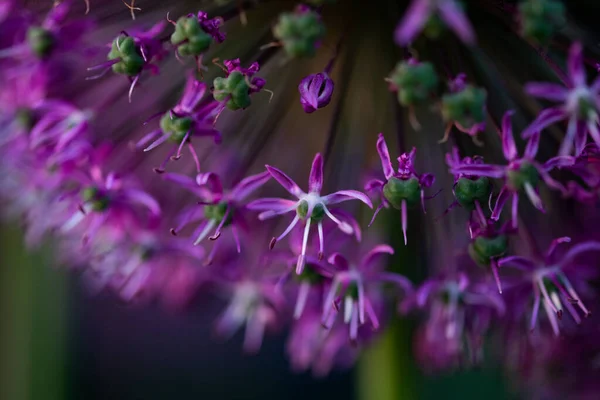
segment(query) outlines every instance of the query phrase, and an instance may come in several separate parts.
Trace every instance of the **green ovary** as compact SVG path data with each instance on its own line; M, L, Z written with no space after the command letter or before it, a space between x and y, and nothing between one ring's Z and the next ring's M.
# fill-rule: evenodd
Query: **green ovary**
M323 204L319 203L314 206L310 217L312 222L318 223L322 221L325 215L325 209ZM308 202L304 200L300 202L297 208L297 215L302 219L306 219L308 212Z
M388 181L383 188L383 194L386 200L396 209L401 209L402 201L406 201L408 207L416 206L420 200L420 195L421 189L420 184L417 178L412 178L404 180L393 177L388 180Z
M487 177L481 177L475 180L464 178L460 178L456 184L454 191L455 197L458 203L463 207L469 210L473 210L475 207L475 201L477 201L485 203L489 196L491 189L490 182Z
M112 70L116 73L131 76L138 75L142 70L145 62L138 49L133 38L128 36L119 36L113 41L112 46L107 58L110 60L121 60L112 66Z
M41 27L32 26L28 29L27 34L27 41L32 51L40 58L44 58L50 55L53 49L55 48L56 40L53 34L49 31Z
M213 40L211 35L203 31L196 17L182 17L177 20L175 27L175 31L171 36L170 40L173 45L177 46L177 49L180 55L185 56L198 56L205 52L209 47Z
M185 117L181 117L171 116L171 112L166 112L163 116L160 121L160 127L162 131L168 134L170 140L177 143L181 143L185 137L192 127L193 122L191 118Z
M506 253L508 245L508 239L504 234L489 238L480 236L476 238L473 242L469 244L468 251L472 259L480 266L489 266L491 258L500 257Z
M477 87L468 84L462 91L454 93L446 94L442 97L442 115L445 121L450 122L455 122L468 129L485 120L485 106L487 97L487 93L485 89Z
M204 206L204 215L206 219L213 220L219 224L224 220L228 207L229 209L229 213L223 225L225 227L231 224L233 219L233 209L227 202L223 202L217 204Z
M427 62L416 64L411 64L406 62L402 62L397 65L390 78L391 82L398 88L398 99L401 105L407 106L417 104L425 101L430 98L437 88L439 80L435 70L432 64Z
M217 77L213 82L214 90L213 95L215 100L220 102L227 101L226 106L231 110L235 110L247 108L251 104L250 95L250 87L244 75L239 71L232 71L227 78Z
M518 170L509 170L507 177L508 181L507 183L511 189L516 191L524 188L526 183L532 187L536 187L538 185L540 177L539 178L539 173L536 168L532 165L528 163L523 163Z
M107 196L102 194L102 193L98 188L94 187L87 187L82 190L81 195L84 203L91 205L91 210L99 212L104 211L108 208L110 204L110 200Z

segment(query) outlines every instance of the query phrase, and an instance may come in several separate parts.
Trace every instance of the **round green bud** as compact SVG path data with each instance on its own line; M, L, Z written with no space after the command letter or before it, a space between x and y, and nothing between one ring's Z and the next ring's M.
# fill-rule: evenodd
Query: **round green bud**
M317 223L322 221L325 215L325 210L323 204L319 203L314 206L311 215L311 222ZM297 214L302 220L306 219L308 212L308 202L304 200L300 202L297 208Z
M475 201L479 201L481 203L485 203L487 200L491 191L490 179L486 177L481 177L476 180L464 178L460 178L457 182L454 188L454 194L457 201L461 206L469 210L473 210L475 207Z
M193 123L192 119L188 117L178 117L168 112L161 117L160 123L160 127L163 132L169 134L169 140L177 143L181 143L185 137L192 127Z
M183 56L198 56L205 52L209 47L213 40L211 35L203 31L196 17L180 17L175 26L175 31L171 36L170 40L173 45L177 46L178 53Z
M41 27L33 26L28 29L27 34L27 41L30 47L33 52L37 57L42 58L48 57L54 48L56 43L54 35L48 30Z
M213 220L217 223L221 223L225 217L228 207L229 209L229 213L223 225L225 227L231 224L233 220L233 210L229 204L225 202L222 202L217 204L204 206L204 216L208 219Z
M509 170L507 177L507 183L510 189L517 191L523 189L527 182L531 187L535 187L538 185L540 178L539 173L536 168L532 164L528 163L521 163L519 170Z
M420 184L417 178L412 178L404 180L393 177L388 180L388 181L383 188L383 194L385 198L394 208L401 209L402 201L406 201L408 207L412 207L418 204L420 200L421 190Z
M458 123L463 127L468 129L475 125L484 121L486 113L485 107L487 96L487 92L484 88L475 87L471 85L467 85L462 91L454 93L445 94L442 98L442 115L445 121Z
M282 14L273 29L274 37L282 43L285 50L290 57L312 57L316 52L316 47L319 41L323 39L325 35L325 27L321 19L317 13L313 11L299 13L286 13Z
M390 78L391 82L397 87L398 93L398 99L401 105L408 106L417 104L428 100L437 89L439 80L435 69L431 63L425 62L417 64L411 64L407 62L398 63Z
M519 4L518 8L521 24L521 34L539 44L546 44L562 26L566 24L565 7L561 1L553 0L525 0Z
M116 73L131 76L138 75L142 70L145 62L137 47L133 38L128 36L118 36L112 43L111 49L107 58L110 60L114 60L119 59L120 61L112 66L112 70Z
M508 238L504 234L489 238L480 236L469 244L468 251L471 258L480 266L489 266L492 258L496 258L505 254L508 248Z

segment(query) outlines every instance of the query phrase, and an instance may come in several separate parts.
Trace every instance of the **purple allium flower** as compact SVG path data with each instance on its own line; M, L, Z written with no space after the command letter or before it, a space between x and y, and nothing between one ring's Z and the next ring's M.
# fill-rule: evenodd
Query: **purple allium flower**
M539 210L545 212L537 188L540 178L550 187L565 192L565 188L548 174L553 169L573 165L574 159L565 155L552 158L543 164L539 164L535 159L538 149L540 136L539 132L535 133L530 137L522 157L518 157L518 152L514 141L511 120L513 112L509 111L503 116L501 136L504 156L509 163L505 166L484 164L462 163L451 167L451 174L464 174L476 177L502 178L505 182L497 199L492 214L492 220L498 220L501 212L508 200L512 197L512 225L517 228L518 220L518 209L519 193L523 190L534 206Z
M302 79L298 87L300 94L300 102L303 108L306 113L311 113L326 106L330 103L333 94L334 86L334 82L328 75L327 71L309 75Z
M270 179L271 175L266 171L259 174L249 176L241 181L230 190L225 191L218 175L211 172L198 174L195 180L180 174L170 173L165 175L166 179L176 183L200 198L198 205L188 208L180 215L177 227L170 230L174 236L189 223L201 221L194 233L194 245L198 245L207 237L211 230L216 229L210 239L215 240L219 238L223 228L230 227L236 243L237 251L242 251L237 230L239 226L244 226L243 215L246 210L245 199Z
M414 162L417 148L413 148L410 153L403 153L398 159L398 171L394 172L386 142L383 133L379 133L377 144L377 149L382 165L385 181L374 179L367 182L365 186L365 191L376 191L381 194L381 202L375 211L370 224L372 224L376 216L383 207L388 208L390 205L396 209L401 210L402 226L405 244L407 244L407 212L409 207L415 206L420 202L424 213L425 211L424 202L426 198L423 190L432 186L435 180L434 176L426 173L418 175L414 169Z
M221 111L226 107L231 110L245 109L250 106L251 102L250 95L262 90L266 83L263 78L253 77L260 69L258 62L252 63L249 68L242 68L239 58L231 60L225 60L223 69L226 73L226 77L217 77L213 82L213 94L215 100L222 103Z
M378 300L381 293L382 285L386 283L392 283L406 293L412 291L412 283L402 275L382 270L382 263L378 260L381 255L388 254L394 254L394 250L388 245L381 244L374 247L357 262L346 259L341 253L334 253L327 260L337 268L333 276L330 288L323 304L322 318L321 322L326 329L331 329L338 313L343 306L344 322L349 325L349 337L352 342L356 342L358 335L358 329L368 321L374 331L379 328L380 322L374 305Z
M437 36L442 27L440 25L444 24L451 29L464 42L468 44L475 44L475 34L469 21L462 10L462 4L454 0L413 0L404 15L397 27L394 35L396 43L402 46L410 44L418 35L422 30L431 30L431 36ZM428 29L428 24L433 26Z
M196 62L199 68L202 66L202 58L204 54L208 49L212 42L221 43L225 40L225 34L219 31L225 21L220 17L209 19L207 13L200 11L196 14L190 14L181 17L176 21L169 21L175 26L175 30L170 39L171 43L176 47L176 56L192 56L196 58Z
M582 186L579 182L571 181L567 183L567 188L568 196L572 197L578 201L592 203L596 201L600 192L600 148L594 143L590 143L584 147L582 152L576 157L574 165L566 168L580 178L584 185Z
M571 46L567 63L568 73L564 83L566 87L553 83L533 82L526 85L525 90L529 95L563 104L542 111L532 123L522 134L523 138L528 138L552 124L559 121L568 120L567 130L558 154L565 157L574 151L575 155L579 155L585 147L588 133L595 143L600 145L599 117L600 103L600 77L595 79L592 84L588 86L583 57L583 49L581 43L576 42Z
M568 243L572 240L568 237L563 237L553 240L544 256L535 259L519 256L510 256L502 258L498 262L499 268L510 267L523 271L523 280L532 285L534 300L530 323L531 331L535 328L538 317L539 307L542 302L555 335L559 335L559 321L562 317L564 307L578 324L582 321L576 309L579 308L585 317L589 316L590 312L581 299L575 288L586 279L586 272L583 264L576 262L577 258L586 253L593 251L600 251L600 242L594 241L587 241L575 245L560 258L556 256L557 247L562 243Z
M212 136L216 143L221 142L221 133L213 127L218 113L219 103L214 101L206 101L201 103L207 88L205 83L197 81L194 74L190 74L180 100L175 107L163 114L160 121L160 128L153 131L146 135L135 144L138 149L144 147L144 152L149 151L168 141L174 143L160 167L154 169L161 174L169 160L179 160L183 147L186 143L196 166L196 171L200 173L200 164L196 151L191 143L192 137Z
M156 37L164 30L165 23L161 21L146 31L131 31L130 33L123 31L114 39L110 45L111 49L107 57L109 61L93 67L88 68L88 71L99 70L103 70L99 74L88 78L90 80L99 78L103 76L110 70L118 74L127 76L131 83L128 95L130 103L133 91L138 82L143 72L147 70L154 74L158 74L159 68L154 62L160 60L164 54L163 42Z
M466 273L461 273L429 279L420 286L406 302L405 306L411 305L422 310L427 310L427 320L417 336L416 350L418 358L425 369L436 371L443 369L454 368L465 364L475 364L481 361L482 353L483 336L488 330L494 317L501 317L505 312L505 305L501 297L487 284L471 281Z
M341 190L322 197L321 192L323 185L323 158L318 152L313 161L308 182L308 193L304 192L291 178L277 168L266 165L268 171L276 181L282 185L288 192L297 198L297 200L289 200L278 198L265 198L254 201L248 205L248 209L263 211L259 215L259 219L263 220L294 211L296 215L290 224L280 236L271 240L270 249L291 231L300 220L305 221L302 251L298 258L296 270L297 274L301 274L304 268L306 252L311 223L317 224L320 241L319 255L321 259L324 253L323 230L323 220L326 216L338 225L341 230L348 234L352 234L355 230L350 224L339 219L327 208L331 205L350 200L360 200L372 209L372 204L369 198L364 193L354 190Z

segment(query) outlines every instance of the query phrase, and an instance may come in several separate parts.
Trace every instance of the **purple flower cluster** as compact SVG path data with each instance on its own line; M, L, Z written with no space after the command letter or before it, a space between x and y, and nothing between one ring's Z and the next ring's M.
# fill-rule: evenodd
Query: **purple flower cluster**
M61 2L40 19L15 1L0 0L0 198L5 216L24 221L26 241L33 246L49 236L56 244L60 261L82 271L84 282L93 291L109 290L128 302L145 302L156 299L168 307L185 307L202 286L228 298L228 304L215 323L216 333L227 338L244 327L244 351L258 352L266 332L290 327L287 349L293 369L325 376L334 366L349 366L395 314L414 312L423 317L415 339L415 354L426 370L450 369L482 362L484 341L494 337L508 347L512 337L532 333L531 344L551 343L550 337L578 331L562 319L565 309L575 324L590 316L598 273L599 238L585 232L567 252L560 254L560 244L572 241L568 236L552 240L543 255L536 246L548 238L529 222L520 200L524 194L536 210L553 215L558 201L573 209L597 203L600 192L600 135L599 131L600 79L587 84L582 45L576 42L569 49L565 87L554 83L527 83L526 94L561 104L541 111L517 138L513 136L512 111L491 109L495 93L476 86L474 76L446 68L449 90L434 107L441 111L448 172L445 179L426 157L428 147L421 145L399 154L395 168L383 133L363 141L381 163L383 175L366 181L363 192L335 176L353 177L362 149L344 155L348 165L336 165L331 150L338 142L357 143L355 138L331 135L322 151L313 139L285 137L284 144L269 145L269 130L287 130L282 122L321 119L334 94L333 65L348 39L343 36L323 72L308 75L293 84L295 111L283 116L280 106L286 88L274 87L274 105L254 94L265 91L266 82L281 82L285 65L269 63L273 48L251 58L239 50L240 57L202 66L202 59L225 40L226 19L202 11L144 29L137 26L113 31L106 61L87 70L101 70L100 74L86 79L85 69L97 56L105 37L73 2ZM444 265L429 268L432 277L416 285L398 272L406 267L383 238L383 223L402 236L406 247L409 216L427 220L424 203L445 189L455 197L443 216L456 206L466 210L463 226L447 234L449 242L461 244L459 250L443 247ZM458 0L413 0L396 30L395 42L402 46L412 45L421 31L433 40L448 26L465 45L475 46L475 32ZM418 130L413 107L436 97L439 70L412 56L399 64L388 82L407 112L421 143L434 142L439 135ZM286 51L308 56L320 49L325 19L320 12L327 6L303 6L303 15L285 14L276 32L287 40ZM472 137L486 135L486 151L497 142L506 162L493 165L449 133L452 126ZM541 131L559 121L567 121L565 136L549 158ZM308 166L303 154L314 154L306 188L294 182L295 167ZM490 135L488 121L502 118L499 138ZM400 217L371 227L380 212ZM367 227L362 203L371 209L378 204ZM174 77L186 77L181 93L175 92ZM290 196L272 197L278 183ZM77 72L56 74L66 63ZM128 79L111 77L95 80L111 71ZM186 68L186 55L195 58L192 68ZM441 188L434 196L427 193L434 184ZM139 86L141 92L132 103L133 89ZM540 323L543 310L550 331ZM277 109L261 119L262 109ZM331 132L347 129L332 123ZM166 99L152 93L170 91Z

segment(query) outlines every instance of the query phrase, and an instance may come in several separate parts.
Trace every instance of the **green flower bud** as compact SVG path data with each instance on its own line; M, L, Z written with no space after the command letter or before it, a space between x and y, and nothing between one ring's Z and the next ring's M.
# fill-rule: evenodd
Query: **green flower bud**
M412 64L407 62L398 63L390 78L391 82L395 85L398 91L398 99L401 105L406 106L414 105L428 100L435 92L438 86L438 76L432 64L427 62Z
M408 207L416 206L419 203L421 194L421 188L418 179L414 177L406 180L403 180L393 177L388 180L388 181L383 188L383 194L386 200L396 209L401 209L402 201L406 201Z
M137 47L133 38L128 36L120 36L113 40L111 50L108 55L108 60L113 60L120 59L120 61L112 66L112 70L116 73L131 76L138 75L142 70L145 62Z
M564 5L561 1L551 0L526 0L519 4L519 14L521 22L521 34L525 37L534 41L540 44L547 44L552 37L566 22Z
M309 11L298 13L285 13L281 15L278 22L273 29L273 33L276 39L282 42L284 48L288 55L292 57L312 57L316 52L316 47L319 41L323 39L325 35L325 27L319 15L313 11Z
M455 122L468 129L479 123L484 122L486 113L485 107L487 96L487 92L484 88L475 87L471 85L467 85L462 91L454 93L445 94L442 98L442 115L445 121L450 122Z
M324 207L321 203L317 203L314 207L311 214L311 222L317 223L322 221L325 216L325 211ZM306 219L308 212L308 202L304 200L300 202L297 208L297 215L302 219Z
M221 102L227 100L226 106L232 110L243 109L249 107L251 103L250 94L250 87L246 81L246 77L239 71L232 71L227 78L218 77L213 81L214 89L213 95L216 100Z
M91 205L91 210L99 212L104 211L109 208L110 203L110 199L102 194L96 187L87 187L82 190L81 194L83 202Z
M518 170L509 170L507 177L507 183L510 189L517 191L523 189L527 182L531 187L535 187L538 185L540 178L539 173L535 167L531 164L527 163L522 163Z
M480 266L489 266L492 258L496 258L505 254L508 248L508 238L504 235L500 235L490 238L479 236L474 241L469 244L468 251L471 258Z
M27 41L31 49L37 57L44 58L50 55L55 46L56 42L54 35L50 31L40 27L33 26L28 29L27 34Z
M480 203L484 203L487 201L491 191L490 179L486 177L481 177L475 180L464 178L460 178L457 182L454 188L454 194L457 201L461 206L469 210L473 210L475 207L475 201L479 201Z
M172 116L170 112L166 112L163 116L160 121L160 126L161 130L169 135L169 139L174 142L179 143L183 140L192 127L193 121L190 117L178 117L174 115Z
M203 31L196 17L182 17L177 20L175 27L175 31L171 36L171 43L176 46L180 55L185 56L198 56L205 52L209 47L213 40L213 37L209 34Z

